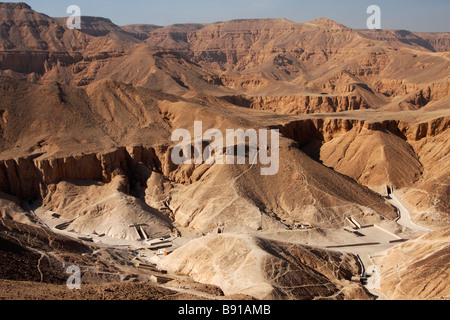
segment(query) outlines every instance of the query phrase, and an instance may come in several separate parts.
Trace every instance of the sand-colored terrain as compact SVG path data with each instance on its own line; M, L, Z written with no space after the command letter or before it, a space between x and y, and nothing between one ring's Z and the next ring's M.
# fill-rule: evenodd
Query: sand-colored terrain
M360 287L350 282L352 275L360 273L361 267L355 257L351 255L317 249L238 234L228 234L224 235L212 235L191 242L165 259L161 265L174 272L189 275L195 280L202 283L214 284L222 288L226 294L245 294L260 299L320 299L369 298L370 294Z
M377 257L376 261L380 264L382 273L381 284L381 290L389 299L449 299L450 293L448 284L450 275L448 266L449 264L449 228L444 228L403 244L397 246L384 252L381 256Z
M84 17L82 30L67 30L64 18L51 18L22 3L0 3L0 17L3 22L0 48L0 298L15 299L233 299L403 299L448 299L446 248L448 244L449 208L450 57L448 33L434 34L392 30L374 31L352 29L326 18L298 24L285 19L236 20L207 24L182 24L170 26L141 25L117 26L106 18ZM202 121L202 130L279 129L279 146L265 145L259 141L256 150L279 154L279 169L275 175L261 175L266 164L252 164L247 140L245 164L174 164L170 155L176 144L170 137L176 129L187 129L194 138L194 121ZM67 266L82 265L83 290L72 293L65 288ZM374 262L382 268L382 289L369 291L364 287L365 270ZM394 187L395 197L388 197L386 186ZM240 146L235 141L224 154Z

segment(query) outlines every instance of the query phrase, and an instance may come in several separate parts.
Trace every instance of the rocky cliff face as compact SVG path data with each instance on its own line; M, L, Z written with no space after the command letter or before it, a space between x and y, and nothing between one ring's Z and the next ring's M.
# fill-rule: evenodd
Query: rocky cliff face
M361 133L362 130L377 131L387 131L407 141L415 142L427 137L433 137L442 134L448 130L450 123L450 117L440 117L424 122L413 123L400 120L379 120L381 121L351 119L327 117L318 117L310 119L293 121L289 123L281 125L277 127L283 135L299 143L301 147L311 142L311 139L319 139L324 142L328 142L340 134L348 132L354 129Z
M46 74L66 82L64 75L66 69L73 75L78 73L83 64L98 60L110 59L124 54L127 49L140 41L106 19L98 18L84 17L85 28L81 30L69 30L66 26L66 19L56 19L32 10L27 4L3 3L0 6L0 16L2 20L0 43L1 52L0 59L0 69L2 74L34 82L42 81Z
M50 159L33 157L4 160L0 162L1 191L6 193L11 194L23 199L28 198L32 198L37 199L46 195L48 185L57 183L62 180L88 180L101 181L105 183L110 183L115 176L122 175L132 177L132 172L139 164L144 166L151 170L158 170L157 165L159 162L154 149L147 149L140 147L134 147L130 148L120 148L109 153L91 154ZM129 190L129 186L125 190Z
M382 192L387 181L398 188L402 188L410 186L417 182L423 177L425 168L430 162L420 156L420 152L416 146L421 140L432 139L446 134L450 125L448 117L441 117L430 121L419 123L411 123L395 120L388 120L377 122L369 122L361 120L335 119L314 119L298 121L284 125L279 128L283 135L292 139L298 143L300 148L306 152L312 157L339 172L351 177L359 182L376 190ZM400 161L393 161L389 159L403 159Z
M450 51L450 34L448 33L432 33L414 32L414 34L420 37L426 41L436 52L446 52Z
M314 96L297 96L267 97L252 97L234 96L222 97L222 99L236 105L257 110L262 110L271 111L280 114L300 114L323 113L341 112L344 111L365 109L369 107L367 103L359 96L340 96L316 95Z

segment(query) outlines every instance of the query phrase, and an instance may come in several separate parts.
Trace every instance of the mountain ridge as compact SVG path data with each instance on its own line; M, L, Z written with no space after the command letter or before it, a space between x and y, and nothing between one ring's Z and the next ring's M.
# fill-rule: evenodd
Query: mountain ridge
M24 3L0 5L0 242L1 286L4 279L65 284L67 265L83 264L83 282L104 296L103 282L131 282L170 281L167 285L202 298L242 295L265 299L375 299L359 279L376 255L388 264L379 269L400 274L425 259L424 269L446 260L434 257L446 252L440 244L449 233L438 230L449 226L450 186L450 139L450 57L446 34L419 34L400 30L354 30L324 17L301 24L284 19L241 19L208 24L142 25L118 26L107 18L82 17L82 30L68 30L65 18L52 18L34 11ZM222 150L234 164L174 162L173 153L177 146L173 133L179 129L195 138L182 142L198 151L198 121L204 131L212 129L217 133L272 131L270 142L246 140L229 143ZM433 282L428 291L409 290L419 298L438 298L447 291L439 282L439 269L435 268L431 276L417 277L417 283ZM261 175L267 163L252 163L253 149L262 154L266 148L278 170L275 175ZM390 297L411 296L397 291L395 276L383 275L387 282L380 288ZM416 278L406 276L400 287L414 288ZM414 251L414 260L401 255L404 248ZM212 142L201 131L203 149ZM439 244L423 250L419 248L429 241ZM232 152L245 149L243 159ZM427 228L437 233L421 237ZM388 191L395 191L395 201L391 201ZM20 289L21 283L6 283ZM20 271L12 277L10 270Z

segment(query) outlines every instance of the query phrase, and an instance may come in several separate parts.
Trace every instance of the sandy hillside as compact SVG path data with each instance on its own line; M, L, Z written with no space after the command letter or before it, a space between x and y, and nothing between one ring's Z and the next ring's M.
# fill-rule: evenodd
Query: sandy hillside
M388 298L395 299L448 299L450 294L448 285L449 277L449 272L448 268L449 260L449 228L444 228L408 242L397 246L383 253L381 257L377 258L381 266L382 275L381 280L381 288Z
M171 254L169 258L164 260L163 265L174 272L190 275L196 281L220 286L226 294L245 294L261 299L369 299L371 295L349 281L353 275L358 274L360 267L355 257L347 254L335 253L312 248L287 244L239 234L226 234L228 235L209 236L199 240L193 241ZM320 272L316 269L320 265ZM338 261L339 267L335 268Z

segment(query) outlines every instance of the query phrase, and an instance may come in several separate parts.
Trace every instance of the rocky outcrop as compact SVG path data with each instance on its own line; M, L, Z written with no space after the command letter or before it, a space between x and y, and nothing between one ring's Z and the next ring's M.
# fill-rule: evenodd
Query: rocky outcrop
M435 137L441 137L450 127L450 117L440 117L428 121L415 123L396 120L366 121L362 120L336 119L311 119L295 121L278 127L282 135L296 141L301 149L314 159L333 169L354 179L360 183L382 193L386 184L391 184L398 188L409 188L424 178L434 180L434 170L441 177L440 169L430 170L429 165L444 158L441 156L430 162L427 160L430 150L423 154L422 147L428 141L432 145ZM424 193L409 197L418 201L413 207L430 208L428 196ZM438 200L439 208L445 208L441 205L446 203L445 197L437 196L442 202ZM429 183L423 182L428 190ZM447 219L438 219L442 222ZM439 194L445 195L445 191Z
M90 154L57 158L43 158L32 156L24 158L4 160L0 161L0 191L22 198L39 198L45 195L47 186L58 182L61 180L89 180L102 181L106 183L111 182L112 178L118 175L123 175L133 178L137 178L131 173L140 165L144 166L152 170L160 170L160 163L156 156L155 150L151 148L135 147L121 148L110 152L95 154Z
M29 158L21 158L16 160L14 159L0 161L0 182L1 184L0 191L22 198L32 197L37 198L39 197L41 192L40 187L41 177L33 162L33 160Z
M370 295L360 286L350 282L352 275L359 275L361 271L360 266L355 256L348 254L327 251L306 246L289 244L245 235L228 234L224 235L213 235L192 241L176 251L162 261L162 265L172 272L190 276L196 281L201 283L219 286L227 294L245 294L260 299L295 300L322 299L347 299L351 298L370 299Z
M272 111L279 114L303 114L339 112L353 110L357 110L369 108L369 105L359 96L341 96L318 95L314 96L288 96L256 97L232 96L221 97L223 100L239 106L259 110Z
M40 283L61 284L63 291L67 292L67 281L70 275L66 271L69 266L76 265L81 267L82 285L114 282L115 283L132 281L140 278L146 282L150 282L150 274L135 267L131 261L136 256L129 249L97 247L94 243L88 244L80 240L53 232L48 229L38 225L25 225L9 219L0 219L0 279L5 279L17 281L21 281L19 285L23 291L24 282L31 283ZM57 293L51 298L58 299L62 297Z
M331 113L355 110L372 109L377 109L379 105L372 105L361 95L355 94L355 90L362 88L368 92L374 93L367 85L350 83L338 90L347 93L339 95L327 95L329 94L315 95L277 96L246 96L242 95L234 96L223 96L221 99L232 104L242 107L258 110L272 111L278 114L300 114ZM416 85L405 85L404 83L395 81L383 81L377 83L374 88L379 93L390 96L404 95L406 97L398 104L404 109L417 109L427 106L430 102L434 102L447 97L450 93L450 86L444 83L438 84L433 84L422 88ZM336 87L328 88L332 91L336 91Z
M19 281L29 281L64 284L67 279L64 266L65 266L64 260L58 258L49 252L57 252L62 255L66 255L68 262L70 262L69 253L80 256L84 253L92 253L91 248L77 241L51 233L41 228L34 226L26 225L7 219L0 219L0 253L0 278Z
M399 120L383 120L379 121L367 120L331 118L315 118L304 120L293 121L279 126L273 126L274 129L279 129L281 134L286 137L298 142L300 147L305 145L316 139L326 142L331 140L338 135L355 129L359 132L364 129L371 131L387 131L407 141L418 141L426 137L434 137L446 131L450 126L450 117L439 117L426 122L412 123Z
M183 53L187 58L204 65L217 69L242 71L264 64L273 65L278 70L277 74L269 75L276 78L281 77L288 77L292 74L299 72L302 68L300 61L311 61L317 62L326 60L327 52L316 52L312 49L307 51L302 48L318 47L323 43L313 34L319 32L328 39L334 38L335 42L341 42L349 29L330 20L326 19L306 24L300 24L284 19L260 19L256 20L244 19L205 25L199 25L195 28L170 26L150 32L146 42L153 45L174 48ZM276 44L283 39L283 46ZM355 39L350 35L350 41ZM329 29L330 25L334 26Z
M428 45L434 49L434 51L439 52L446 52L450 51L450 34L448 33L430 33L418 32L414 32L414 34L425 40Z
M439 100L449 95L450 91L450 86L447 82L434 83L427 85L411 83L408 83L402 80L392 79L383 79L376 82L372 85L372 89L376 92L390 97L405 96L405 102L408 102L418 107L422 107L430 102Z

